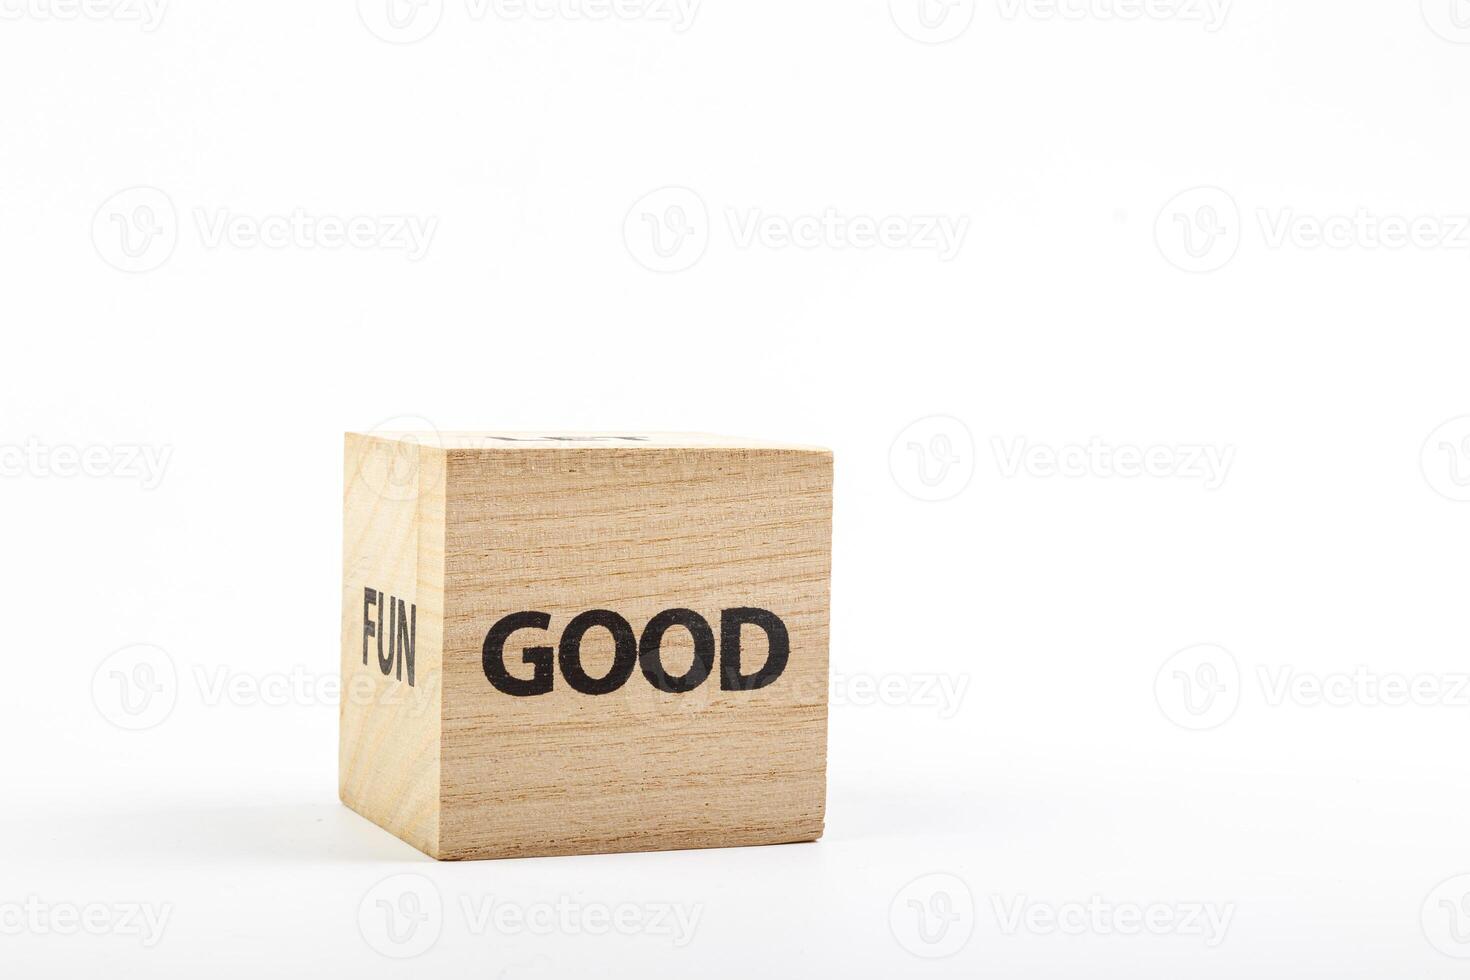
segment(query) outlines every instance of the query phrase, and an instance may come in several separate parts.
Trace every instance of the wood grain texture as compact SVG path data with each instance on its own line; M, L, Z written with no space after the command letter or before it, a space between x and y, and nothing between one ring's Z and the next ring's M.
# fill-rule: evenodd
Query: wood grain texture
M825 804L832 457L826 450L716 437L645 435L634 441L560 442L510 434L454 434L406 439L417 455L416 471L443 478L439 488L414 500L412 535L402 529L406 513L381 503L370 510L381 529L363 527L349 489L348 530L377 545L358 548L344 581L343 677L363 672L361 627L363 574L387 576L408 562L405 541L412 536L420 615L435 605L441 615L419 620L419 643L442 651L435 752L425 750L426 732L393 714L375 719L376 706L343 723L343 797L360 812L437 858L459 859L722 846L813 840L822 834ZM485 633L501 616L527 609L549 614L549 629L516 632L504 647L507 670L529 677L521 652L530 645L556 646L563 628L577 613L604 608L625 618L636 635L661 610L685 607L707 619L719 639L721 610L753 606L776 613L790 634L790 658L779 678L757 690L722 690L719 663L702 685L683 693L660 692L636 669L618 690L593 696L573 690L558 669L550 692L515 698L491 686L482 667ZM594 627L580 645L587 674L601 678L612 665L612 634ZM661 658L670 674L682 674L694 659L692 634L678 627L665 633ZM742 646L746 672L764 664L768 649L762 631L746 628ZM363 731L414 746L413 751L362 753ZM359 461L393 453L396 437L374 437L378 452L357 449ZM425 806L423 784L437 782L437 799ZM437 647L425 634L426 621L441 627ZM383 789L367 806L359 786ZM443 555L437 577L422 564ZM417 822L419 814L434 814L432 830Z

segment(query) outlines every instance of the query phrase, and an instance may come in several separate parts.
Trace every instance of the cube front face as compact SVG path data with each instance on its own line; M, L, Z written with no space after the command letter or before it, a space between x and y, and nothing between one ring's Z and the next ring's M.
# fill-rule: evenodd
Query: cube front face
M440 673L420 697L438 698L433 827L416 834L352 801L349 787L379 780L399 813L413 811L420 781L402 773L352 781L348 735L374 726L344 717L344 801L438 858L480 858L758 844L816 839L824 817L832 460L828 452L716 441L666 446L652 436L642 445L525 440L505 449L483 436L474 446L451 443L423 470L438 487L416 509L415 562L427 602L420 604L416 656ZM344 671L382 674L383 660L363 657L363 592L345 582ZM389 765L430 767L426 755L388 755Z

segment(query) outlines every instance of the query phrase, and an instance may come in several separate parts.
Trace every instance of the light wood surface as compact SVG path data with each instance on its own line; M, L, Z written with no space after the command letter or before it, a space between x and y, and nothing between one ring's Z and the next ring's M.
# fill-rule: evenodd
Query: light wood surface
M345 449L344 538L339 775L340 797L349 807L429 854L439 853L442 680L441 662L444 598L444 454L441 450L348 434ZM376 635L370 640L364 664L364 593L367 588L410 602L414 609L414 683L411 687L394 672L385 676L378 667Z

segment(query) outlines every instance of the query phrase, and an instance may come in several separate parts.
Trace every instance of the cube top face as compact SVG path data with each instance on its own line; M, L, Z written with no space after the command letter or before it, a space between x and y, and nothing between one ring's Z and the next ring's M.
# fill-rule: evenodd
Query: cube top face
M343 603L342 797L347 804L437 858L505 857L788 842L820 837L824 818L832 456L824 450L704 436L637 434L434 434L429 437L348 436ZM404 663L411 649L413 684Z
M700 433L616 432L474 432L452 431L379 431L368 437L386 442L400 443L458 453L473 451L615 448L659 450L664 449L733 449L806 451L831 454L821 447Z

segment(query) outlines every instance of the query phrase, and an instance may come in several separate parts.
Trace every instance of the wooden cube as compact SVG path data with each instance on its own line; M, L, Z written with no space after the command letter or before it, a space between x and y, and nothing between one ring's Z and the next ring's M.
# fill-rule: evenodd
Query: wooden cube
M465 859L746 845L815 840L824 830L832 455L824 449L702 435L377 432L346 436L339 793L344 804L436 859Z

